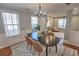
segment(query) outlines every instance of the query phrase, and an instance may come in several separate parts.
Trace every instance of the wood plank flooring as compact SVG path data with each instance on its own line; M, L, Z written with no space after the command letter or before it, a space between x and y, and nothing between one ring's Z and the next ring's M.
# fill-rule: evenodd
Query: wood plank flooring
M10 45L9 47L6 47L2 49L0 49L0 56L10 56L12 53ZM71 44L65 43L62 45L69 47L73 49L76 49L78 52L78 56L79 54L79 47L73 45Z
M8 47L6 47L2 49L0 49L0 56L10 56L12 53L10 46Z
M65 43L62 45L69 47L78 51L78 56L79 54L79 47L71 44Z

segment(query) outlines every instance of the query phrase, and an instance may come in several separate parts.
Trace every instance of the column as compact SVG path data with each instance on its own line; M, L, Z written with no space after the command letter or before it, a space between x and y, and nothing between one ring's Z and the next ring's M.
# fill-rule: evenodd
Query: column
M67 14L66 19L67 17L66 21L66 25L64 33L64 40L69 40L70 38L71 27L72 15L72 9L68 9L67 12Z

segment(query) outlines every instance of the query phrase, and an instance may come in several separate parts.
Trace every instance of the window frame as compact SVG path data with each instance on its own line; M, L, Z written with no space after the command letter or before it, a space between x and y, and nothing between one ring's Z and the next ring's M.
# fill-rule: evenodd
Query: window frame
M32 31L34 31L35 28L34 28L34 25L38 25L39 23L38 23L39 22L38 17L35 16L31 16L31 26L32 26ZM34 23L33 21L35 21ZM36 18L34 19L34 18ZM36 21L35 21L36 20Z
M13 37L19 35L20 35L20 29L19 18L19 14L18 13L8 12L3 11L1 12L0 13L1 13L1 17L3 22L4 27L5 35L8 39L8 37ZM16 18L17 24L15 24L11 23L13 24L8 24L6 23L5 25L4 20L5 15L4 17L3 14L3 13L10 13L11 15L11 22L13 22L12 19L12 14L16 14ZM12 31L14 32L15 31L14 26L15 25L17 26L17 29L18 33L16 33L18 34L14 33L11 35L9 33L8 26L12 26L13 30ZM8 34L7 32L8 30ZM10 19L9 20L10 22Z
M53 23L53 18L51 17L47 17L47 22L46 27L49 28L47 27L52 27Z
M66 25L66 18L59 18L58 24L58 28L62 28L65 29ZM63 23L62 21L62 25L59 24L60 19L62 19Z

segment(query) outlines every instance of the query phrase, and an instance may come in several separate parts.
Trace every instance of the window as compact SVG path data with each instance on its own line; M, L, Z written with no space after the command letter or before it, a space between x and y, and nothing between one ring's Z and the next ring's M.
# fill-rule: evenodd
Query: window
M59 28L65 28L66 22L66 18L61 18L60 20L59 18L59 23L58 24Z
M4 23L6 35L7 37L17 35L20 33L19 27L19 23L18 16L17 14L9 13L2 12L2 15Z
M32 24L38 24L38 18L33 16L32 17Z
M37 28L38 22L38 18L34 16L31 17L32 28L34 31L36 26Z
M50 20L48 20L47 23L47 27L50 27Z
M53 22L53 18L49 17L47 19L47 27L52 27Z

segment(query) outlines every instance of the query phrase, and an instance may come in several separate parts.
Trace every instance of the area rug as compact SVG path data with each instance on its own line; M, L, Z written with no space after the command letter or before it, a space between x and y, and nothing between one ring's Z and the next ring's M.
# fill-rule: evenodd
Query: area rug
M33 54L34 49L32 48L30 52L30 47L27 47L27 43L24 41L19 43L18 43L11 46L12 52L12 56L38 56L38 53ZM55 47L52 47L48 49L48 56L78 56L78 54L77 50L75 50L71 48L64 46L62 45L64 44L60 44L56 45L58 46L57 52L55 51ZM44 48L44 50L42 54L41 52L41 56L45 56L46 55L45 46L40 45Z

